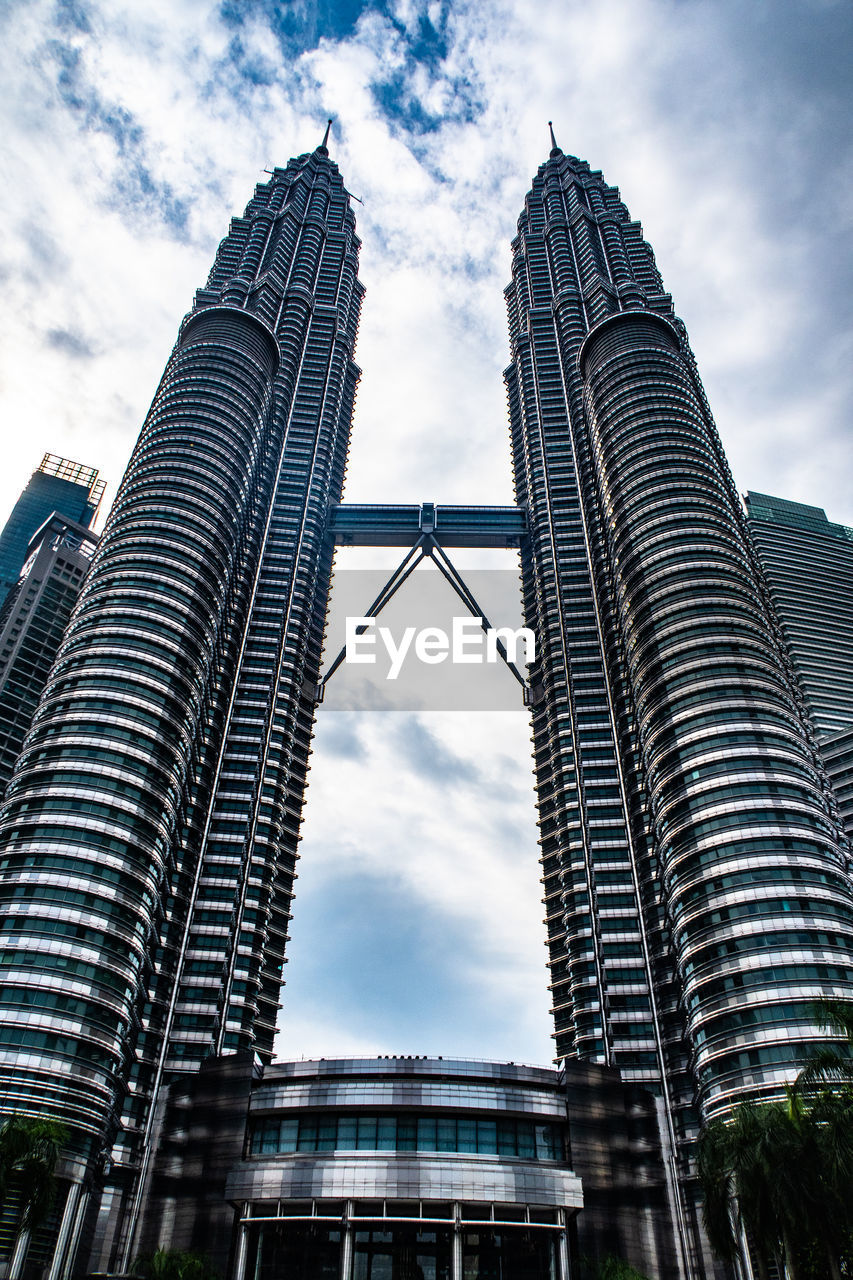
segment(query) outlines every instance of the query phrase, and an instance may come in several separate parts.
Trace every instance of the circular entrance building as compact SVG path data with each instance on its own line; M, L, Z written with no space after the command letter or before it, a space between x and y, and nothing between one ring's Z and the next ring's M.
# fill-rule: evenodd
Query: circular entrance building
M656 1280L680 1275L675 1240L669 1157L660 1144L660 1099L635 1084L625 1084L616 1068L574 1061L556 1069L509 1063L413 1056L275 1062L263 1066L247 1053L211 1058L196 1075L172 1087L152 1183L149 1211L139 1228L142 1251L168 1247L203 1252L226 1280L566 1280L579 1278L608 1258L621 1258Z
M240 1208L240 1244L234 1280L475 1280L508 1277L518 1280L568 1280L567 1226L583 1204L580 1181L567 1159L565 1090L554 1070L519 1065L410 1057L273 1063L252 1091L245 1158L227 1179L226 1197Z

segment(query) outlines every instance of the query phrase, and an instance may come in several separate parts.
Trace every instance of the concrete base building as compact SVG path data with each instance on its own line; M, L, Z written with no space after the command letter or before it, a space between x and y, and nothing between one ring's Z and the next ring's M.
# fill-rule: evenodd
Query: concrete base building
M154 1174L145 1243L152 1248L167 1237L174 1247L204 1250L233 1280L320 1280L492 1280L562 1280L582 1276L608 1253L623 1257L647 1274L667 1276L679 1270L654 1098L636 1086L626 1086L614 1070L575 1062L560 1070L488 1062L411 1057L278 1062L260 1069L249 1055L236 1055L208 1062L187 1088L173 1087L169 1117L170 1141L161 1148Z

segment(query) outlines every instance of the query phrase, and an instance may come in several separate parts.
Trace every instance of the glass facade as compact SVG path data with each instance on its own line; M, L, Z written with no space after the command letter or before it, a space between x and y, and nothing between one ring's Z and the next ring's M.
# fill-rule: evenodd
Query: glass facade
M352 1267L346 1280L453 1280L453 1230L436 1226L384 1222L352 1231ZM459 1280L560 1280L558 1251L552 1234L504 1226L500 1228L482 1225L476 1230L465 1230L461 1235L461 1271L457 1272ZM256 1280L340 1280L343 1232L340 1226L290 1223L261 1228L249 1259Z
M561 1131L556 1126L504 1118L488 1120L450 1115L422 1117L411 1115L324 1115L256 1121L250 1140L250 1152L257 1155L303 1151L344 1150L464 1152L543 1160L558 1160L564 1157Z
M281 1276L295 1279L339 1280L342 1231L341 1227L318 1223L305 1225L290 1224L273 1228L266 1225L260 1230L254 1245L251 1274L259 1280L280 1280Z
M753 543L766 578L768 591L792 662L798 687L816 734L821 757L830 776L847 836L853 842L853 529L828 520L823 509L749 491L744 497Z
M429 1280L451 1280L452 1262L452 1233L446 1229L419 1230L410 1226L389 1230L355 1231L353 1280Z

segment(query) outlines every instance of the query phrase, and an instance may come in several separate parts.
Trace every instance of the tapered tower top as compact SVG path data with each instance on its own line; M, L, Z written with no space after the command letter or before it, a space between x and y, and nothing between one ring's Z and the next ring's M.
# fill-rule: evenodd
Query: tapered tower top
M552 121L548 122L552 148L550 154L551 157L557 156L562 154L561 148L558 145L555 138Z

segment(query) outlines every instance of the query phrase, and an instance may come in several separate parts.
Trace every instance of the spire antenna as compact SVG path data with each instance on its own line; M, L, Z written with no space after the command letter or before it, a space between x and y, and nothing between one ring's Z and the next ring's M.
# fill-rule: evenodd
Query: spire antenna
M328 147L327 147L331 126L333 122L333 118L329 118L327 124L323 139L320 145L317 149L321 154L328 155Z
M562 154L555 138L552 121L548 122L552 147L551 154L552 156L556 154Z

